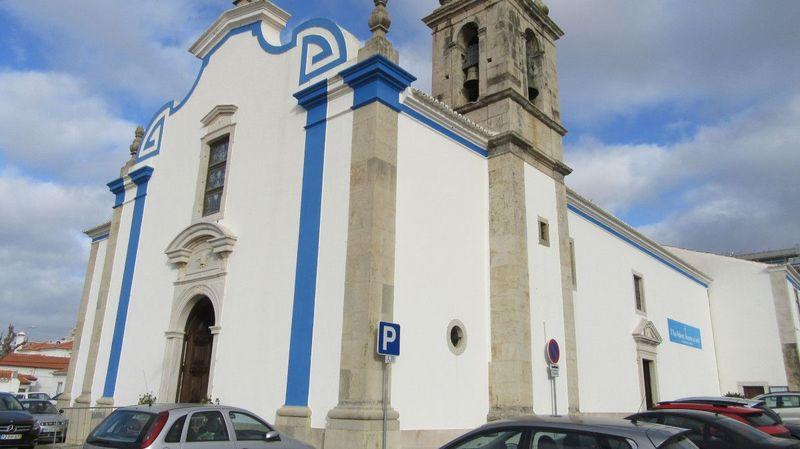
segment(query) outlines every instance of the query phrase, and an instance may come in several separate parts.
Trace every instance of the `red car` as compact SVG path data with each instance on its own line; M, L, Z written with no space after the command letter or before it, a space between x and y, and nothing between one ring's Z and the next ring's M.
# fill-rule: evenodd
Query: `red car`
M691 403L685 402L660 402L652 409L673 409L696 410L711 412L726 416L759 429L761 431L776 437L791 438L790 431L772 417L765 413L760 409L720 404Z

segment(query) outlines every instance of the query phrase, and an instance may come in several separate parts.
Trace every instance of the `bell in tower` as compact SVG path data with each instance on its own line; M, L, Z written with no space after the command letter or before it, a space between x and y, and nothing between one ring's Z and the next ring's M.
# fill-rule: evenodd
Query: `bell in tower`
M480 87L479 78L479 49L478 32L477 27L473 24L469 24L462 32L464 40L463 66L464 76L463 92L468 102L474 102L478 100Z

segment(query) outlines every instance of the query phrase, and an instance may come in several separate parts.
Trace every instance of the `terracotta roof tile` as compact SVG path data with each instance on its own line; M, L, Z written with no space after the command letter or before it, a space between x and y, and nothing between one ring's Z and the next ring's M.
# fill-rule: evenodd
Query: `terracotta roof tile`
M28 385L32 382L34 382L38 380L36 376L24 374L17 374L17 376L20 382L20 384L24 385Z
M26 343L19 348L18 351L36 351L58 349L68 350L72 350L73 346L73 341L65 341L63 342L30 342Z
M6 367L10 366L17 367L39 368L59 370L66 370L69 365L70 358L66 357L57 357L34 354L28 354L10 353L0 360L0 367Z
M9 370L0 370L0 379L4 379L9 380L13 378L13 376L14 372Z

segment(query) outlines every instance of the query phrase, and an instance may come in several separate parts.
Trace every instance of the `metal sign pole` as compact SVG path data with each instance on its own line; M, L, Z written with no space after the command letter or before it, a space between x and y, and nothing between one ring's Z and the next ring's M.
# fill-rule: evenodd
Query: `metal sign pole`
M552 380L553 390L553 394L554 406L555 416L558 416L558 412L557 393L557 380L554 376Z
M384 356L383 373L383 379L382 406L383 412L382 435L382 449L387 449L387 425L388 415L387 411L388 379L388 371L387 366L390 362L390 356Z

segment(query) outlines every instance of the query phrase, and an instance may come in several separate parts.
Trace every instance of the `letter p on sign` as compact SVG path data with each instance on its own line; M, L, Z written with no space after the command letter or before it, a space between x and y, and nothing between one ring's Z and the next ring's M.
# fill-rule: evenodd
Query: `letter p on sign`
M400 325L395 323L383 322L379 322L377 340L377 351L378 355L389 356L399 356L400 352Z

